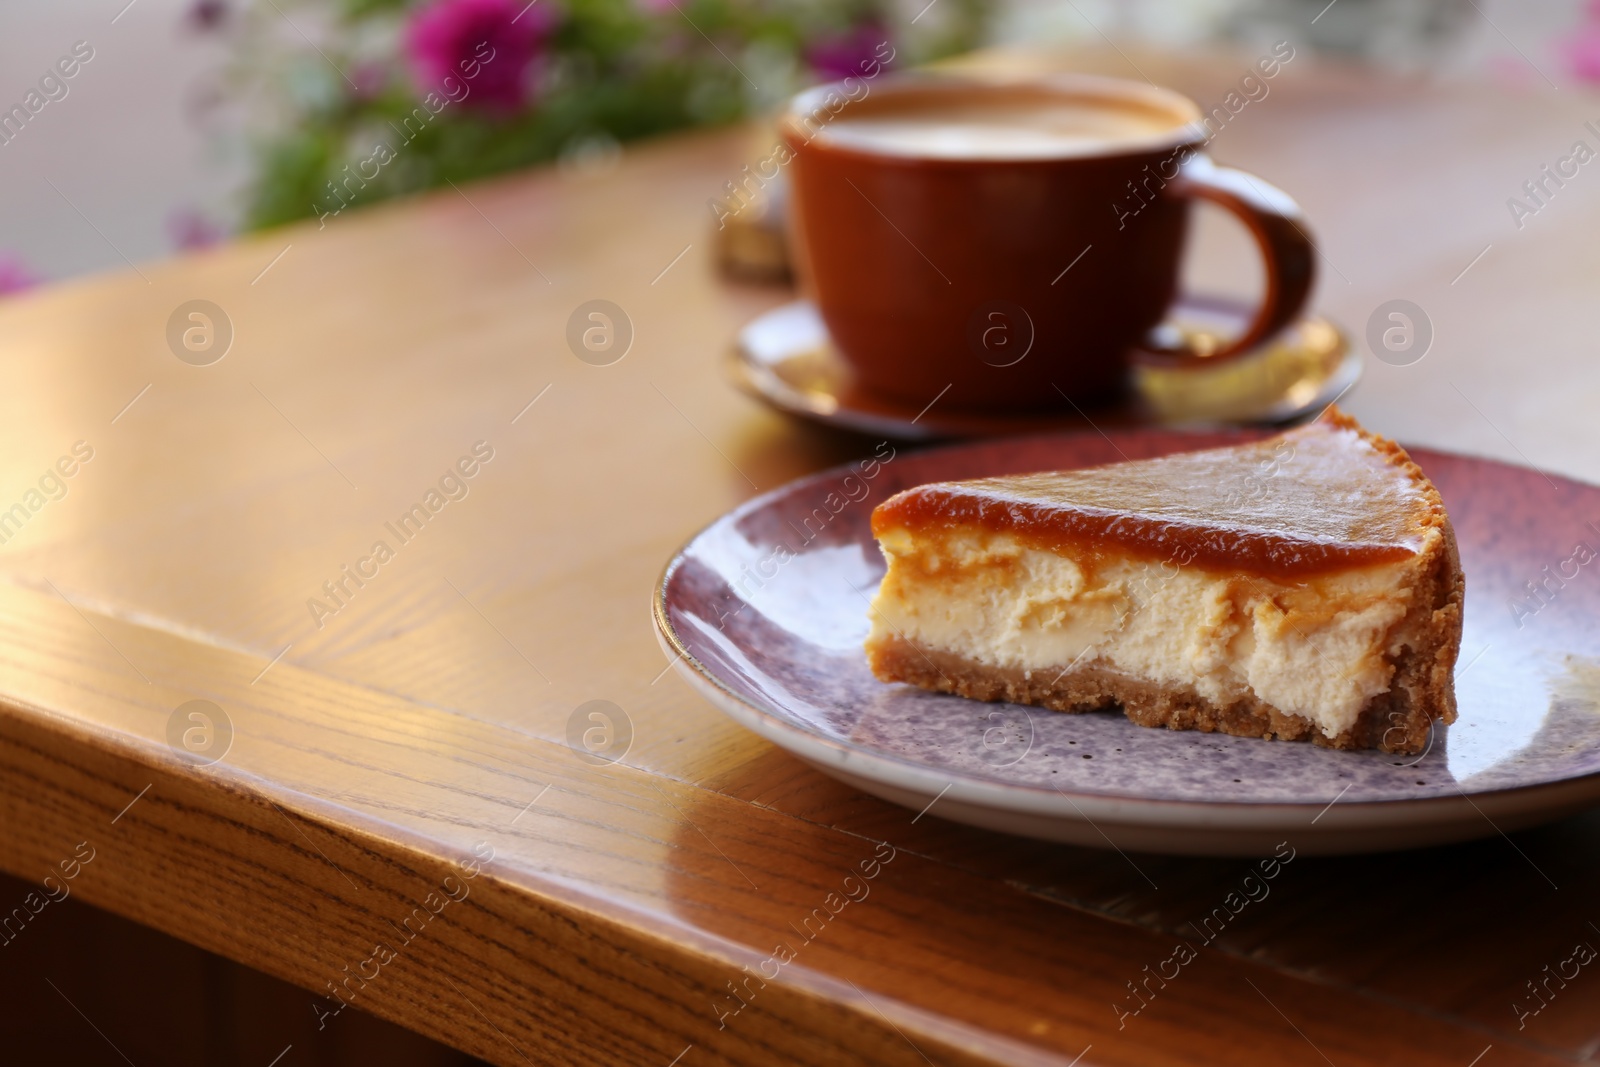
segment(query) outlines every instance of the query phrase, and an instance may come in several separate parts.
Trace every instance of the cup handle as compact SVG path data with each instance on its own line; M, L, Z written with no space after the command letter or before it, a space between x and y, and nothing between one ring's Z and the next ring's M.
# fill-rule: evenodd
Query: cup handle
M1297 319L1305 307L1316 276L1315 250L1305 228L1304 217L1294 200L1277 187L1243 171L1218 165L1205 156L1195 156L1185 164L1178 178L1168 185L1167 192L1175 196L1209 201L1231 212L1244 223L1255 239L1264 261L1266 288L1264 299L1247 329L1238 338L1214 351L1202 354L1186 346L1147 348L1146 355L1156 357L1156 362L1177 366L1213 366L1244 354Z

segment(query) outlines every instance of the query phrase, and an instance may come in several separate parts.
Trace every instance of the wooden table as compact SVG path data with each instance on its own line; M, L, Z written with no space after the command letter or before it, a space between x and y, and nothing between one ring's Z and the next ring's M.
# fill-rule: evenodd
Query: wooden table
M1600 946L1600 817L1426 853L1295 862L1262 901L1121 1027L1114 1004L1235 886L1248 864L1078 850L982 833L857 795L731 725L664 669L647 608L662 563L697 528L743 498L871 447L793 424L729 390L718 363L735 328L788 294L720 282L709 268L707 198L762 146L746 131L699 134L636 147L609 173L536 172L240 240L216 251L43 291L0 308L7 387L0 396L0 509L20 500L80 440L93 452L0 550L0 867L33 880L89 842L95 855L71 883L78 898L299 984L326 1028L340 999L500 1064L974 1064L1381 1063L1494 1067L1592 1060L1600 1043L1600 975L1584 970L1520 1027L1512 1006L1581 940ZM1518 232L1504 201L1587 132L1600 99L1429 85L1318 65L1303 54L1217 139L1216 154L1294 190L1315 223L1324 265L1318 305L1359 334L1376 305L1401 296L1426 308L1438 335L1428 358L1408 368L1372 362L1348 405L1382 432L1600 478L1592 292L1600 270L1600 173L1581 173ZM860 862L892 854L870 892L765 985L745 977ZM1106 53L1077 61L1172 83L1212 103L1253 57L1182 60ZM637 332L627 357L608 367L582 363L563 340L571 312L596 297L622 306ZM165 334L174 309L195 298L216 302L236 332L226 359L200 367L176 359ZM592 766L567 745L577 708L598 699L620 707L633 736L622 766ZM179 707L194 699L220 706L233 731L224 759L197 766L168 741ZM388 529L473 450L488 458L404 545ZM1215 278L1249 263L1239 239L1198 252L1200 273ZM336 601L323 591L346 564L370 574ZM1580 534L1552 529L1552 560ZM360 564L381 539L394 558Z

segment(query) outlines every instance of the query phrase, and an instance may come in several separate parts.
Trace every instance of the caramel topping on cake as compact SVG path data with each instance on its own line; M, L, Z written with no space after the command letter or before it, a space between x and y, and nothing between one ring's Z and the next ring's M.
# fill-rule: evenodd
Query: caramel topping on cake
M896 495L874 510L873 533L880 537L897 527L918 530L977 526L1049 551L1097 549L1181 562L1206 569L1247 571L1263 576L1295 580L1329 572L1404 560L1423 551L1430 531L1445 523L1439 496L1397 444L1368 433L1335 408L1316 422L1259 443L1077 470L925 485Z

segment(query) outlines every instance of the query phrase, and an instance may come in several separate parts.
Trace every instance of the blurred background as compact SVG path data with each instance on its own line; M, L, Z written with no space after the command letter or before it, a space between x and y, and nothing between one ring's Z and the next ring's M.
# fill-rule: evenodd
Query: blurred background
M613 166L628 141L673 129L724 123L764 111L798 87L851 72L885 37L894 43L896 68L988 44L1114 43L1131 50L1212 42L1256 49L1289 33L1329 62L1352 56L1422 79L1482 81L1517 92L1600 84L1600 0L916 0L228 0L95 0L91 3L6 5L0 46L0 294L212 243L232 233L365 207L416 190L551 160L581 172Z

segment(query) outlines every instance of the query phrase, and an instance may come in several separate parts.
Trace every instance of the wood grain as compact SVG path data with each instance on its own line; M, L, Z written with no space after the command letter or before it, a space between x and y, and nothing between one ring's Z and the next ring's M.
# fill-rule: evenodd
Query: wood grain
M1392 1063L1457 1065L1576 1062L1600 1043L1600 979L1584 973L1519 1030L1512 1008L1527 981L1581 938L1599 876L1593 815L1533 833L1407 856L1295 861L1272 896L1127 1019L1113 1007L1243 872L1237 864L1077 850L980 833L853 794L735 728L664 671L647 612L652 583L676 545L735 502L871 446L790 424L722 382L719 357L737 326L789 293L721 282L711 273L706 200L763 145L761 133L732 130L639 146L606 174L532 173L263 235L186 259L50 290L0 306L0 343L12 387L0 395L0 510L81 439L95 453L0 551L0 866L30 880L89 839L100 852L74 883L78 898L306 988L307 1013L445 883L467 887L352 996L354 1005L498 1064L969 1064ZM1600 440L1580 431L1599 371L1582 358L1580 281L1594 276L1594 196L1575 186L1522 232L1509 229L1502 200L1581 128L1584 101L1407 83L1313 64L1303 56L1217 140L1216 153L1297 193L1327 259L1320 304L1359 333L1377 303L1406 296L1436 316L1436 349L1411 368L1373 363L1348 405L1382 433L1600 476ZM307 605L479 441L494 457L320 627ZM180 363L164 339L172 310L195 297L222 305L236 330L228 356L207 368ZM636 334L626 358L603 368L579 361L563 339L572 310L597 297L624 307ZM570 718L589 699L614 701L633 729L622 766L592 767L566 746ZM167 744L173 709L196 698L224 708L235 734L224 760L194 767ZM1138 55L1138 68L1208 101L1251 57L1174 60ZM727 986L758 970L782 940L798 951L732 1015ZM1247 261L1205 225L1196 270L1219 278ZM891 847L866 899L829 910L843 877ZM1507 351L1542 353L1534 368L1510 372ZM808 940L802 922L821 907L829 920ZM495 858L464 881L474 847ZM1074 62L1117 68L1115 53Z

